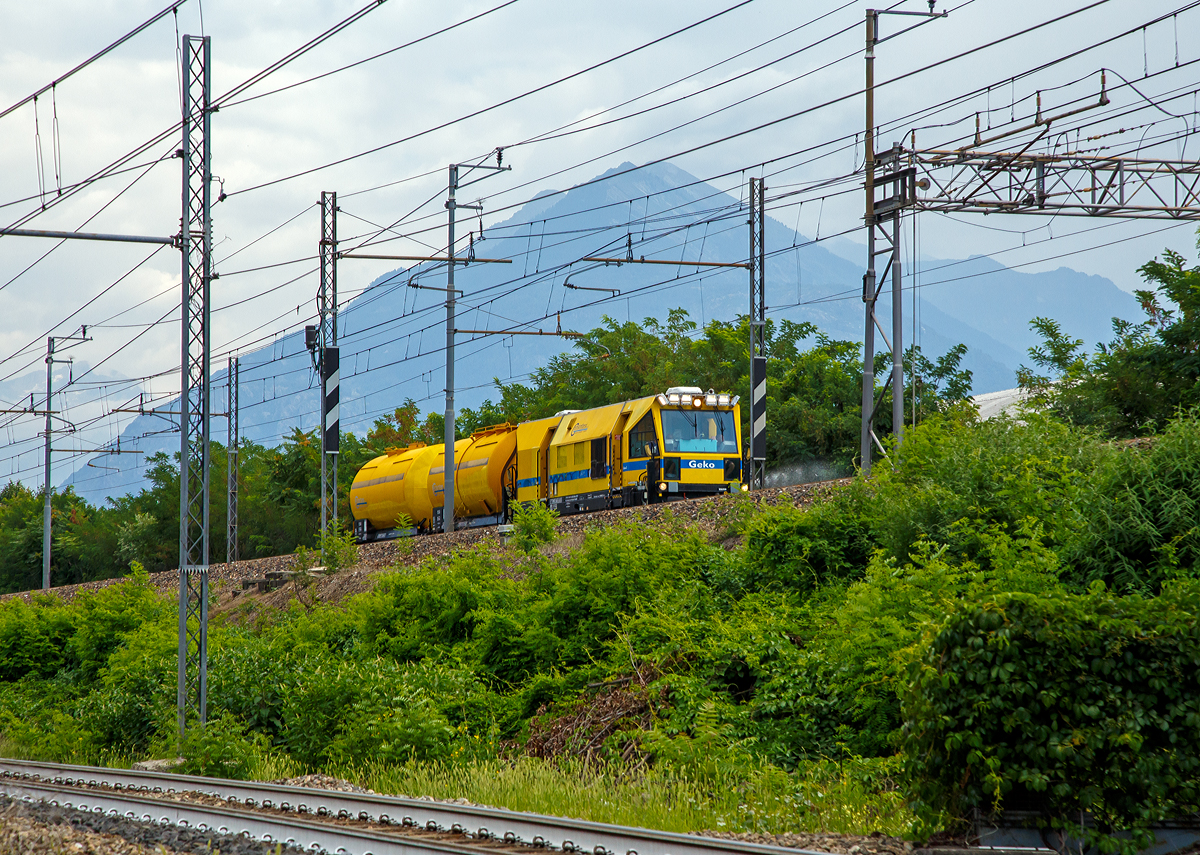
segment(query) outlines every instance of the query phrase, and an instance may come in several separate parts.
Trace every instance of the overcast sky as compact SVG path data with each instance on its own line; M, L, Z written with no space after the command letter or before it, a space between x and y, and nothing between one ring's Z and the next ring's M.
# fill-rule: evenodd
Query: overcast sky
M590 126L696 92L770 62L768 67L678 103L559 139L508 149L509 172L467 192L493 211L594 176L625 161L640 163L674 154L852 92L862 86L863 3L754 0L664 42L499 109L336 167L245 193L239 191L412 135L526 92L737 5L736 0L516 1L454 31L315 82L223 109L213 117L213 168L229 198L215 207L214 353L302 323L318 286L309 261L236 276L235 272L315 255L319 224L315 203L323 189L340 193L342 237L364 234L415 209L441 219L446 167L582 120ZM990 110L993 124L1031 115L1039 88L1047 115L1074 99L1098 95L1100 67L1114 69L1150 98L1181 93L1162 110L1129 111L1083 133L1110 135L1072 145L1131 150L1143 139L1143 155L1194 160L1200 141L1149 148L1155 138L1194 126L1200 9L1012 83L1009 78L1184 6L1156 0L1110 0L1097 8L879 90L875 116L885 124L990 83L991 91L917 123L919 146L945 144L973 131L975 110ZM115 285L152 247L4 237L0 250L0 376L41 372L45 337L94 323L94 340L74 353L106 373L137 377L178 365L178 253L167 248ZM177 28L171 15L37 101L23 108L0 120L0 216L6 226L53 199L57 188L83 179L178 120ZM926 215L921 217L921 254L946 259L984 252L1030 271L1066 266L1109 277L1127 291L1140 286L1135 268L1168 245L1194 259L1195 230L1166 223ZM0 5L0 110L26 96L159 11L166 0L41 0ZM365 5L354 2L189 0L178 9L178 33L212 36L214 94L221 94ZM879 46L878 82L1087 5L1079 0L955 0L951 15ZM179 161L167 161L113 201L140 171L105 180L28 221L27 227L171 236L179 230ZM261 94L379 53L504 3L388 0L364 18L249 91ZM864 124L861 96L680 157L675 164L704 179L854 134ZM779 209L778 219L812 237L861 224L861 193ZM766 171L775 187L846 175L862 162L861 139L814 159L793 157ZM360 262L340 269L343 294L359 288L394 264ZM434 231L391 250L423 253L445 241ZM1146 107L1128 86L1112 93L1114 107ZM135 161L146 164L179 146L173 138ZM610 112L601 112L697 72L696 76ZM149 386L155 392L179 388L177 378L164 377ZM904 118L884 142L900 139L915 122ZM884 17L885 36L914 19ZM736 193L744 175L715 182ZM902 9L925 9L926 3L907 0ZM38 178L38 136L44 177Z

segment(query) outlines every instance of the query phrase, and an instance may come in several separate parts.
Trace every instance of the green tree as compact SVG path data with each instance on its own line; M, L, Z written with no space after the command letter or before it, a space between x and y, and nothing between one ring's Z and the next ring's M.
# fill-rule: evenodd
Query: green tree
M1070 338L1055 320L1038 317L1030 325L1043 337L1043 344L1028 351L1036 369L1022 366L1018 372L1019 383L1029 393L1031 405L1048 409L1070 423L1095 427L1112 436L1136 436L1156 433L1181 409L1200 405L1200 266L1186 267L1183 255L1166 249L1163 260L1155 259L1139 268L1140 275L1155 288L1135 292L1147 317L1139 323L1113 318L1114 339L1088 354L1082 340Z
M530 384L500 383L501 401L497 406L486 401L476 422L517 421L545 417L564 409L582 409L661 392L673 385L691 385L743 395L742 424L743 438L749 434L749 327L745 316L733 322L712 321L701 332L683 309L670 310L665 323L649 317L640 324L620 323L606 316L603 323L575 342L575 352L553 356L548 365L535 371ZM769 466L820 459L849 464L858 450L862 394L861 347L855 342L830 339L813 324L768 320L765 332L768 360L768 410L771 414L767 440ZM970 373L959 368L966 347L960 345L935 362L910 350L923 381L918 387L920 413L942 411L948 402L969 396ZM890 393L885 392L881 429L890 431Z

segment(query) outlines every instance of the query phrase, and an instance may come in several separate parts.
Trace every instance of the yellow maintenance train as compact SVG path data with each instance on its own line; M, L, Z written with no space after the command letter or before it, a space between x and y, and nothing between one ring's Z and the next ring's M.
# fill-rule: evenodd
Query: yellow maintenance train
M505 523L519 503L541 502L562 515L729 492L743 488L738 397L694 387L673 387L664 393L587 410L561 412L552 417L515 425L507 424L487 428L454 443L455 520L461 528ZM405 448L391 448L362 467L351 486L350 499L356 537L361 542L442 530L443 490L446 463L444 446L415 443Z

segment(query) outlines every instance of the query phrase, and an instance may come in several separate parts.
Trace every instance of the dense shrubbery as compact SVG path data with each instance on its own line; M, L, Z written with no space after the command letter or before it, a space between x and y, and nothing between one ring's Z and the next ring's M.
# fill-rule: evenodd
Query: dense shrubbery
M914 667L913 686L906 699L905 748L909 773L926 817L966 817L974 807L990 812L1004 808L1030 810L1061 820L1075 820L1086 810L1101 829L1137 828L1200 810L1200 586L1191 583L1168 588L1158 598L1118 598L1101 589L1087 595L1007 594L957 607L934 635Z
M901 829L911 818L895 785L905 774L925 820L958 816L972 807L1019 806L1044 783L1053 806L1089 808L1116 827L1182 811L1195 800L1197 751L1159 750L1155 715L1181 734L1176 715L1196 715L1196 593L1185 585L1198 572L1194 506L1200 455L1200 417L1181 416L1149 448L1117 445L1038 415L983 424L953 409L915 429L896 464L808 509L753 508L745 495L725 497L726 523L712 538L666 513L658 523L591 530L571 549L468 550L384 576L375 590L335 607L301 607L264 619L216 623L210 634L209 701L214 724L182 747L190 769L227 775L264 774L264 768L324 768L348 774L471 776L518 752L532 729L587 708L596 692L615 685L638 714L592 740L591 762L623 775L620 758L645 757L640 775L653 786L683 787L715 816L765 830L837 822L842 830ZM174 607L154 595L143 571L131 580L64 604L51 598L0 604L0 731L7 749L62 760L98 760L174 751ZM816 808L820 786L859 802L839 820ZM1152 597L1124 600L1102 587ZM731 791L754 804L728 806Z
M1105 465L1096 469L1088 485L1089 496L1080 503L1080 528L1064 553L1064 561L1070 568L1070 578L1078 588L1100 580L1116 590L1155 594L1166 581L1177 578L1200 579L1200 411L1169 423L1148 449L1131 448L1108 456Z

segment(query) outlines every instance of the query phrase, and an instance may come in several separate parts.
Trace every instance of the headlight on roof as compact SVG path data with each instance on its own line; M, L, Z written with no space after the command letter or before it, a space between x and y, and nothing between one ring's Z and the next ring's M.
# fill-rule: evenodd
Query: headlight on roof
M691 403L694 408L699 408L703 406L705 400L703 396L696 396L692 398Z
M668 403L668 398L665 394L661 394L657 396L657 400L660 406L666 406Z
M719 396L711 393L705 396L705 403L707 406L714 407L718 405Z
M669 403L677 405L681 403L681 397L679 393L673 393L668 396Z
M730 394L718 394L717 397L717 405L722 407L730 405Z

